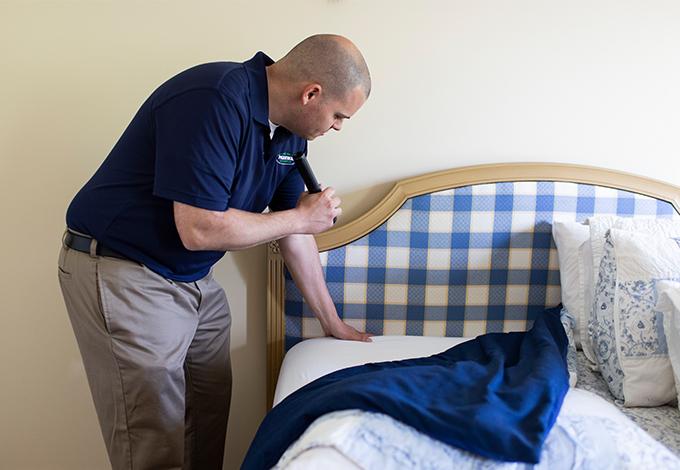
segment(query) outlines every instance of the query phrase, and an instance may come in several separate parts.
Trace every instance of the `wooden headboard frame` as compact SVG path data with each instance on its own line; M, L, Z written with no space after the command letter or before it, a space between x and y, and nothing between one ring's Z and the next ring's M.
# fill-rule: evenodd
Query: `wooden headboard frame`
M317 235L316 240L321 253L350 243L364 236L380 226L410 198L438 191L479 184L524 181L548 181L581 183L607 187L638 193L669 202L680 213L680 187L652 179L618 171L580 165L564 164L511 163L471 166L430 173L397 182L385 197L369 211L347 224ZM271 242L268 251L267 330L267 404L271 406L281 364L284 354L285 327L284 322L284 264L276 242Z

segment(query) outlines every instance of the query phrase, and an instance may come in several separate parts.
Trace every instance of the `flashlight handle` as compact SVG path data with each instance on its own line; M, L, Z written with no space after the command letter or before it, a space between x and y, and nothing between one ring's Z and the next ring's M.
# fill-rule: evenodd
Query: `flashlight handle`
M294 162L304 182L307 189L310 194L321 192L321 188L311 168L307 159L304 154L300 153L294 155Z
M307 159L303 153L296 153L293 157L295 165L302 178L309 193L312 194L321 192L321 187L316 178ZM333 221L334 225L337 220L336 216Z

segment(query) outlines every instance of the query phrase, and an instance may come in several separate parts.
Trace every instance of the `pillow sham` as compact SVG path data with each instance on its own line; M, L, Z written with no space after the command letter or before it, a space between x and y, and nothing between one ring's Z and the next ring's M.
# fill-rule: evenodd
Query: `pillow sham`
M598 362L595 356L594 346L587 326L594 314L594 299L601 259L604 251L606 233L613 228L622 230L661 235L669 238L674 237L680 237L680 222L670 219L628 218L613 216L596 216L586 220L590 230L589 240L583 248L581 255L585 258L583 268L584 290L583 294L585 310L585 324L581 331L581 343L584 354L593 364Z
M671 281L662 281L658 283L658 292L657 309L663 312L663 325L667 343L669 356L674 375L675 386L678 397L678 406L680 409L680 283Z
M592 311L595 280L592 268L592 253L590 240L588 240L580 246L578 251L579 261L578 265L579 269L579 275L583 283L583 289L581 293L583 299L584 309L584 314L580 317L579 332L579 340L584 354L589 361L593 365L597 363L588 331L588 324Z
M676 391L663 324L663 314L656 310L657 283L662 280L675 279L680 280L680 247L675 240L664 236L633 232L613 228L606 233L594 299L594 308L589 323L589 333L592 340L599 369L613 395L627 406L659 406L674 400Z
M557 250L559 265L562 303L574 320L574 338L576 348L581 349L581 326L585 324L584 285L582 276L583 268L578 264L583 261L579 258L579 247L589 239L590 232L589 227L581 223L570 221L554 221L552 225L552 234Z

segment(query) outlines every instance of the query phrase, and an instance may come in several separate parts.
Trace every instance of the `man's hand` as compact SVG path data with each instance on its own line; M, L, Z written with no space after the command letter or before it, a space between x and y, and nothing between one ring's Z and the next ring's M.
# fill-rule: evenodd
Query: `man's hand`
M322 324L322 327L326 336L331 336L340 339L367 342L371 342L371 336L373 335L364 332L360 332L351 326L345 323L337 317L329 326Z
M310 194L306 192L301 195L296 207L296 211L300 214L303 225L302 233L313 234L319 233L329 229L333 226L333 220L341 214L342 210L340 207L341 200L336 196L334 188L328 187L321 192Z

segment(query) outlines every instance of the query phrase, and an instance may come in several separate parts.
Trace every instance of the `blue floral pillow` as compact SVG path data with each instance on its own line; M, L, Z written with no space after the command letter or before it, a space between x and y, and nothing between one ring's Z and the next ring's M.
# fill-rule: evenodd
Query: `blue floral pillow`
M593 301L592 315L588 324L589 333L594 347L594 352L601 374L607 383L612 394L619 400L624 400L623 389L623 371L620 365L616 348L616 335L614 325L613 316L616 286L616 263L613 244L608 232L606 239L603 255L601 259L596 288Z
M676 396L672 370L668 355L668 349L663 328L663 312L657 311L657 282L669 279L680 279L680 248L675 240L663 236L612 229L607 234L599 271L588 328L599 368L613 395L627 406L659 406L672 401Z

